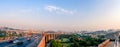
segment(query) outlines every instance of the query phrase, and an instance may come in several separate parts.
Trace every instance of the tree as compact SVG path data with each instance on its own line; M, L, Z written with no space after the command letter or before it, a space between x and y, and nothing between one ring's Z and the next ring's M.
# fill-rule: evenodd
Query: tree
M62 47L62 46L58 41L52 40L51 41L50 47Z

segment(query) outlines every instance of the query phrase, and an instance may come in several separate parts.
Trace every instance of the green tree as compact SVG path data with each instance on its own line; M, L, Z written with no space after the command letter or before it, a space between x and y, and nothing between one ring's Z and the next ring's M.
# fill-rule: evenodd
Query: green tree
M62 47L61 43L57 42L59 41L51 40L51 42L50 47Z

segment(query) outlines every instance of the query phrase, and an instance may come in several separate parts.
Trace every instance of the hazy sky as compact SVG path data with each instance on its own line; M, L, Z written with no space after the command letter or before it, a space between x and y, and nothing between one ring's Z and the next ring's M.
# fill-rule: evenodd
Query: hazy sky
M0 26L5 26L17 28L30 28L34 29L51 30L93 30L110 29L120 29L120 0L0 0Z

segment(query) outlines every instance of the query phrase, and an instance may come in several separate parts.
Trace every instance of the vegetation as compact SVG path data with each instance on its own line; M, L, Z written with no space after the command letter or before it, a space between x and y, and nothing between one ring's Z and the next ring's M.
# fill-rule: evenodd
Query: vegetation
M0 31L0 37L5 37L6 36L6 32L4 31Z
M21 34L17 34L16 32L11 32L7 31L9 32L5 31L1 31L0 29L0 40L10 39L14 39L16 37L22 37L24 33L23 34L19 33Z
M61 35L57 37L59 38L55 40L51 40L51 47L86 47L95 46L99 46L97 45L101 43L106 39L101 39L104 37L102 36L99 38L93 38L89 36L85 36L77 35L71 34L73 35Z
M62 44L61 46L60 42L53 40L51 40L51 44L50 47L62 47Z

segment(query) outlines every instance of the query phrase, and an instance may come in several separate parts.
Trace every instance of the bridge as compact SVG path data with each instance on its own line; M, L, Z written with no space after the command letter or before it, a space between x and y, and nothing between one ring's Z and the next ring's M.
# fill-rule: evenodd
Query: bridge
M51 32L45 32L43 33L42 34L42 38L38 46L39 47L45 47L47 42L48 42L52 39L56 39L57 36L63 33Z
M59 33L57 32L52 31L42 32L44 33L37 32L33 30L29 29L31 30L24 30L26 31L22 30L6 30L4 31L8 34L11 34L17 35L21 34L20 38L19 36L9 36L5 37L4 41L3 38L0 38L1 39L0 46L3 47L45 47L47 42L48 42L52 39L56 39L57 36L60 35L60 31ZM17 40L24 43L21 43L23 44L18 45L12 42ZM28 37L30 40L31 41L28 41ZM9 41L12 41L10 44ZM14 34L14 33L15 33L16 34Z

